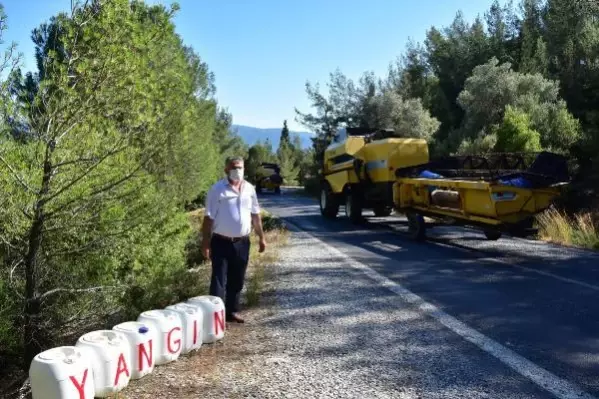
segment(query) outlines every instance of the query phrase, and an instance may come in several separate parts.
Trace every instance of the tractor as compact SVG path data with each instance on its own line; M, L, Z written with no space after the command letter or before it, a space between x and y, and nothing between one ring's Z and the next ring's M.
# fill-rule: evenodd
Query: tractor
M281 186L283 182L282 176L280 174L280 168L278 164L272 163L264 162L259 165L256 175L255 184L257 193L261 193L263 189L272 190L276 194L281 194Z
M429 159L428 145L426 140L417 138L398 138L393 130L387 129L346 128L346 138L333 143L325 149L323 166L321 173L320 210L325 218L336 218L340 205L345 205L346 216L353 222L361 222L363 209L372 209L376 218L390 216L394 208L393 195L393 186L397 179L395 171L400 168L428 163Z

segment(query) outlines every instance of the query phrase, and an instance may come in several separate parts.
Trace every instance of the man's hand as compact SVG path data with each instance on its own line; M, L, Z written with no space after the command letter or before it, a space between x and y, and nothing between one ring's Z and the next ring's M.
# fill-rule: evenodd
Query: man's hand
M213 221L209 217L205 216L203 221L202 232L202 245L201 252L205 259L208 260L210 259L210 248L211 232Z
M262 227L262 223L261 218L259 213L255 214L252 214L252 224L259 238L259 253L261 253L265 251L266 247L266 242L264 232Z
M259 241L259 253L263 253L265 251L266 247L266 241L264 237L261 237Z
M210 243L208 242L202 242L202 247L201 249L203 257L207 260L210 259Z

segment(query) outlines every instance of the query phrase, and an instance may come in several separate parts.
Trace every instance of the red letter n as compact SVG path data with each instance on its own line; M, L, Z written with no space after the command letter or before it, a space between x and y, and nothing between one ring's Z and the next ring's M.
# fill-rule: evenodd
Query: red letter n
M219 335L221 331L225 331L225 323L224 310L219 311L221 312L215 311L214 314L214 321L215 335Z
M153 341L151 338L148 342L149 348L149 355L146 349L146 348L145 344L141 343L138 346L138 366L140 373L144 368L143 364L143 360L145 357L147 364L148 367L152 367L153 363Z

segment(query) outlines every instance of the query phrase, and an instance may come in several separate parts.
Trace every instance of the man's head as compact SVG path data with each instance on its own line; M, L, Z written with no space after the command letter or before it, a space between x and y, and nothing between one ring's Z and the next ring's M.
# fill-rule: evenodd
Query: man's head
M244 174L244 161L242 157L234 156L236 157L228 157L225 163L225 168L224 170L227 175L228 179L233 182L238 182L243 180Z

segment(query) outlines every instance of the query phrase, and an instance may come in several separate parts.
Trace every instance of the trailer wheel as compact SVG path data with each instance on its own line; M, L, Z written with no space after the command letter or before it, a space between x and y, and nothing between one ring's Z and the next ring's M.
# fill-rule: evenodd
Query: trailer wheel
M378 206L380 207L375 207L373 210L376 217L386 217L390 216L392 212L392 208L383 206Z
M410 237L415 240L421 240L425 239L426 235L426 224L423 216L415 212L407 212L406 214L408 222L408 233Z
M320 207L321 215L326 218L333 219L337 217L339 206L338 200L332 192L329 185L325 183L321 188L320 199L319 203Z
M502 233L501 231L493 230L484 230L484 233L487 239L490 240L495 241L502 237Z
M353 193L350 189L345 195L345 212L347 217L349 218L351 222L356 224L362 222L362 202L359 194Z

